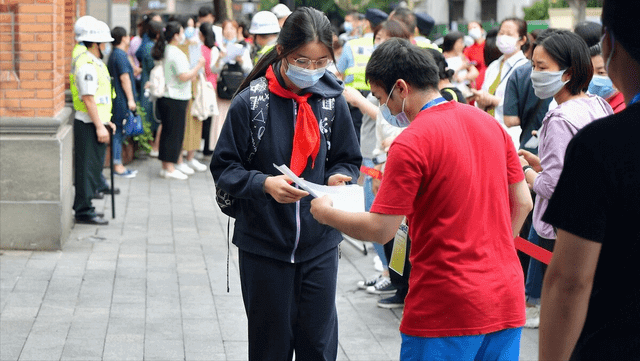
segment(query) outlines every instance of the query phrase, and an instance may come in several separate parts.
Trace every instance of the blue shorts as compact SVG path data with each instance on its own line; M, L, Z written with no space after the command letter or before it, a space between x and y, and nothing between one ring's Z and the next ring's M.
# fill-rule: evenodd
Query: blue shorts
M402 338L401 354L400 361L445 360L454 360L458 361L469 360L510 360L517 361L519 357L521 332L523 328L515 328L482 335L432 338L424 337L417 337L401 334Z

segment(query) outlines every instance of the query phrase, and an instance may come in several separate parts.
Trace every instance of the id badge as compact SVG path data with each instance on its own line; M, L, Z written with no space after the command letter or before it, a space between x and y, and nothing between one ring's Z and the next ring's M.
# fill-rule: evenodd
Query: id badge
M389 263L389 267L400 275L402 276L404 272L407 248L408 227L406 223L406 217L398 229L394 238L394 243L390 261Z

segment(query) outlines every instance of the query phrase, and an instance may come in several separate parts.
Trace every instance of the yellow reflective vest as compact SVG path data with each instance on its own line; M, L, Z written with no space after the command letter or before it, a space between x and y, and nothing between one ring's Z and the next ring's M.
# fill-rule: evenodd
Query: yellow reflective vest
M353 82L347 84L358 90L371 90L365 79L366 67L373 51L374 44L373 43L373 38L369 37L364 37L348 41L353 55L354 62L354 66L346 69L344 73L345 80L349 75L353 75Z
M74 64L73 81L70 85L73 98L74 109L88 114L86 106L79 94L75 77L75 72L83 66L87 64L92 64L96 69L98 76L98 87L94 96L101 123L106 123L110 122L112 113L112 100L114 96L114 90L111 83L111 78L106 65L101 66L95 62L95 58L86 51L79 54L75 60Z
M84 106L83 102L78 95L78 91L75 82L76 63L78 59L81 55L87 51L87 49L85 45L81 43L77 43L74 47L72 54L71 70L69 74L70 85L70 89L72 93L73 104L76 111L80 107Z

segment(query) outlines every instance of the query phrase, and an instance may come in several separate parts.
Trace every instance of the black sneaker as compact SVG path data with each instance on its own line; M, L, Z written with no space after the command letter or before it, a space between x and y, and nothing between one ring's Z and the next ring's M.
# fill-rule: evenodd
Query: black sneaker
M404 301L401 297L396 294L388 298L385 298L378 300L377 305L378 307L383 308L390 309L399 308L403 308L404 306Z
M359 282L357 284L359 289L366 289L371 286L373 286L383 278L382 275L378 275L366 280L357 281Z
M373 286L370 286L366 288L367 292L374 294L388 294L395 293L397 289L391 282L389 278L383 278Z

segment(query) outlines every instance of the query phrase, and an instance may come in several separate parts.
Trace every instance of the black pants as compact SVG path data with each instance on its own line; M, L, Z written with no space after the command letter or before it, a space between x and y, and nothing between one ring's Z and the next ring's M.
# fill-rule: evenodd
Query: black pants
M410 250L411 246L411 240L407 235L407 248L405 258L405 266L404 270L403 275L398 274L397 272L390 268L389 269L389 274L392 285L393 285L397 288L396 295L400 297L404 300L408 292L409 288L409 280L411 269L411 265L409 259ZM390 263L394 242L394 240L391 241L385 244L384 246L385 256Z
M95 210L91 202L93 195L103 183L101 176L106 153L106 144L98 142L95 125L92 123L85 123L77 119L74 121L74 154L75 172L74 176L75 188L75 196L73 208L75 212L75 217L95 217Z
M539 244L539 246L551 252L553 252L555 243L555 239L549 239L538 236ZM548 265L542 263L542 276L544 280L544 278L546 271Z
M159 98L157 102L158 111L161 118L163 127L159 147L159 160L172 163L177 163L181 152L184 139L186 120L186 112L189 100L179 100L168 98Z
M294 264L260 256L239 250L239 264L243 298L248 320L249 361L268 360L278 361L291 360L295 349L296 360L335 360L337 356L338 340L338 323L335 303L338 261L338 251L337 247L309 261Z
M206 154L211 154L213 150L211 149L210 148L210 134L212 122L212 117L209 117L203 121L202 135L202 139L204 139L204 143L203 154L208 155Z

